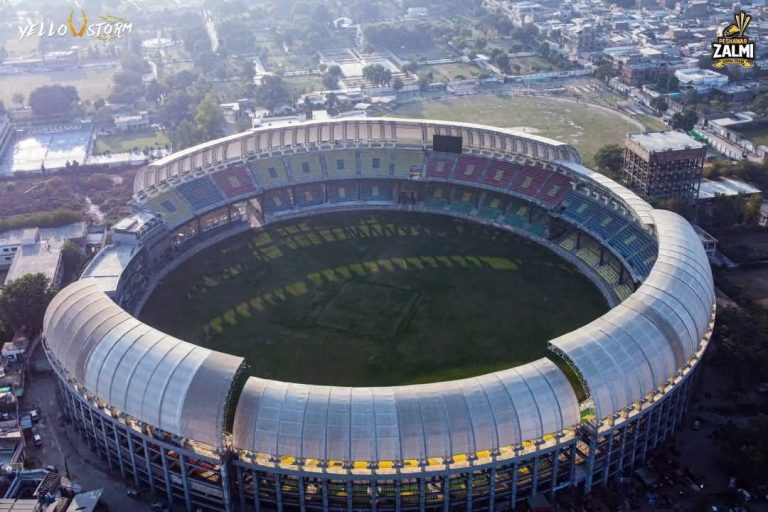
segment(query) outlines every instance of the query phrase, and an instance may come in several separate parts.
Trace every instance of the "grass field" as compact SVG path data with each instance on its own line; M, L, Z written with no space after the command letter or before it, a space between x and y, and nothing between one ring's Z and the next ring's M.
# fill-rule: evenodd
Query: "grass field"
M18 92L23 94L26 102L31 91L40 86L55 84L67 86L71 85L76 87L81 100L89 99L106 98L110 94L112 86L112 78L117 68L99 69L87 69L77 68L72 70L33 74L25 74L0 76L0 98L7 107L15 106L12 101L13 95Z
M416 48L412 47L402 47L398 49L396 48L392 50L401 60L417 62L424 60L444 59L453 57L455 53L445 47L435 44L425 47L420 47Z
M401 117L428 118L444 120L472 122L522 130L572 144L579 150L586 165L592 165L594 155L601 146L608 144L623 144L626 133L642 132L642 125L608 109L578 103L574 101L545 97L512 97L474 96L467 98L457 98L427 101L402 105L391 111L388 115Z
M305 383L346 385L393 385L467 377L528 362L546 354L546 341L586 323L608 309L599 291L577 270L540 246L502 231L444 217L423 214L379 213L375 214L334 214L270 227L241 235L200 253L164 279L145 305L141 319L174 335L214 349L246 357L251 375Z
M417 70L418 76L425 76L432 72L433 77L432 82L445 82L463 79L470 79L479 74L481 69L471 64L463 63L457 63L441 64L425 66L420 66Z
M540 73L552 71L559 69L559 68L541 57L537 56L525 56L523 57L514 57L510 58L510 65L512 68L512 74L519 74L523 75L527 74ZM520 66L519 71L514 65Z
M748 129L742 130L741 133L742 135L756 145L763 145L768 146L768 122Z
M108 150L113 153L124 152L129 152L136 148L142 150L146 147L152 147L156 145L163 147L170 142L168 137L165 132L159 131L149 132L118 134L98 136L95 141L95 147L97 152L102 153Z
M324 88L321 77L312 75L303 76L285 77L282 79L292 95L298 95L310 92L323 90Z

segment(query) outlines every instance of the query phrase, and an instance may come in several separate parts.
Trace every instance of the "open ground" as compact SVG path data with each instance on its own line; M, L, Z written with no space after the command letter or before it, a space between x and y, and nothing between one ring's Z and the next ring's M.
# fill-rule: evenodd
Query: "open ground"
M69 70L31 74L17 74L0 76L0 98L8 109L14 105L13 100L14 93L22 93L26 102L29 98L29 93L40 86L55 84L65 86L73 86L77 89L81 100L92 100L109 97L112 87L112 78L117 68L111 67L109 68L92 68L88 69L76 68Z
M390 116L434 119L470 122L508 128L514 128L574 145L580 152L586 165L592 165L594 155L599 148L607 144L623 144L626 133L637 133L643 130L642 124L612 110L561 98L543 97L503 97L482 95L465 98L456 98L418 102L402 105L389 112Z
M608 310L603 297L587 278L547 249L501 230L435 215L395 213L335 214L271 226L230 239L195 256L160 282L142 311L142 320L164 331L207 347L247 358L249 373L260 377L317 384L352 385L396 385L461 378L516 366L546 355L546 341L586 323Z

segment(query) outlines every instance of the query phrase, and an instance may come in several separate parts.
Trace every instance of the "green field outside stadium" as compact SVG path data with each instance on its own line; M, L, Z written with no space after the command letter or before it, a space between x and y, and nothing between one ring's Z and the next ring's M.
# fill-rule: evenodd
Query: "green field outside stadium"
M608 308L598 289L574 268L541 246L499 230L439 215L387 212L331 214L272 226L237 236L198 254L164 279L145 305L140 319L168 333L210 348L246 357L250 375L295 382L361 386L398 385L466 377L521 364L546 355L547 340L576 328L604 313Z

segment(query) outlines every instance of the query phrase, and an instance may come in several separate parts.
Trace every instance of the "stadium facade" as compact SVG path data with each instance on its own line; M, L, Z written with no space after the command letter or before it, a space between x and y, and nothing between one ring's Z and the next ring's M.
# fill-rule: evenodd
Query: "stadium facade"
M577 151L568 145L535 136L471 124L381 118L314 122L253 130L178 152L143 169L135 180L134 215L115 225L112 243L98 254L79 280L62 290L48 308L44 324L44 346L59 378L59 391L67 416L97 454L134 486L146 487L191 510L507 510L529 496L581 485L586 491L641 463L676 430L688 403L691 381L711 335L715 310L712 276L705 252L693 228L677 214L656 209L619 184L582 166ZM508 230L544 245L574 264L597 284L613 308L604 316L548 343L552 357L475 378L421 385L363 388L303 385L242 376L243 359L199 347L145 325L134 316L161 277L201 249L257 225L326 212L383 209L452 215ZM434 134L462 136L462 154L432 152ZM587 393L582 400L555 359L568 364Z

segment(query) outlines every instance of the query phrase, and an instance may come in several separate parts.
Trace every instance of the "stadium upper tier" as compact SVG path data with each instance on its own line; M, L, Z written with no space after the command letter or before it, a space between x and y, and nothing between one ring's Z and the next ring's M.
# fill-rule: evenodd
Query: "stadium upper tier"
M564 160L580 163L581 159L577 151L569 145L542 137L503 129L467 123L390 118L363 118L328 121L314 121L274 128L261 128L218 139L183 150L151 163L140 171L134 183L134 192L138 193L169 179L193 173L202 168L224 165L237 160L245 160L255 155L274 154L283 150L311 146L327 149L347 144L410 145L416 147L431 145L433 135L446 135L461 136L465 148L509 154L515 154L540 160ZM379 170L373 166L373 162L360 162L364 171L388 171L390 162L398 168L405 162L397 159L382 158ZM288 173L275 166L275 179L285 179ZM290 174L295 180L302 171L300 166L290 168ZM315 174L319 171L310 163L308 174ZM391 156L391 151L382 150L382 155ZM337 171L334 164L332 173Z
M245 199L258 199L264 208L265 222L291 215L312 215L326 205L362 208L385 204L398 208L398 184L421 184L419 205L512 228L537 225L533 211L580 233L585 233L625 263L639 287L602 318L550 342L550 349L573 367L585 386L597 429L652 407L685 377L706 347L714 315L713 281L706 254L693 228L680 215L655 209L627 189L579 164L579 156L570 146L487 127L455 123L378 119L317 122L253 131L193 147L152 164L136 177L136 204L162 214L171 230L203 213ZM571 440L582 421L576 394L563 371L548 359L469 379L431 384L380 388L356 388L302 385L249 377L232 410L224 409L241 359L197 347L145 326L115 304L93 278L86 277L61 291L46 312L44 332L48 353L70 381L120 414L182 438L231 449L241 459L263 467L301 467L308 471L342 468L363 473L387 468L444 471L445 465L495 461ZM461 155L431 152L429 140L434 133L462 135L467 152ZM556 248L579 245L578 235L553 244L542 227L528 230L533 238ZM234 417L231 439L225 431L225 417ZM606 268L603 273L616 280L616 271Z

